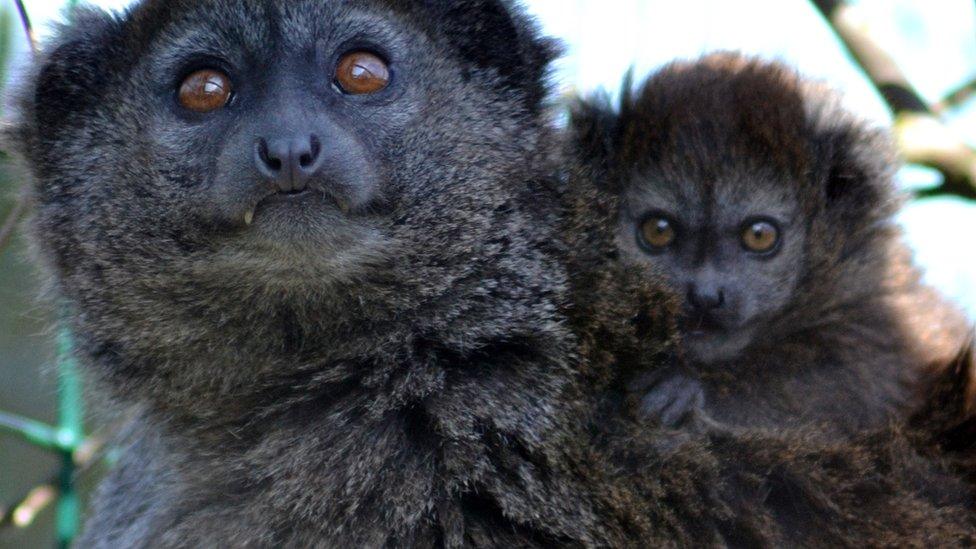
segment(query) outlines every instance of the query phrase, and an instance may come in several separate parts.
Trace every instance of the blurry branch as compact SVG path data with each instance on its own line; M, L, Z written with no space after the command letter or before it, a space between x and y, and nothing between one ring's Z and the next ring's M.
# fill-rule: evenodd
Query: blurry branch
M941 114L958 107L962 105L970 99L976 94L976 77L965 84L957 88L951 92L943 99L933 106L933 109L936 113Z
M26 215L28 208L28 204L26 194L20 193L14 206L0 225L0 252L2 252L9 243L15 233L21 219ZM33 54L37 55L37 43L33 31L32 24L25 6L23 0L15 0L16 5L22 26Z
M816 7L827 20L855 60L875 86L895 115L894 134L906 162L928 166L937 170L945 177L942 186L922 194L953 194L976 200L976 151L950 130L908 81L896 63L871 36L866 22L859 15L856 8L844 0L812 0Z
M897 116L894 128L899 147L908 162L927 166L936 169L942 173L944 180L941 186L918 193L923 196L950 194L976 200L976 152L958 136L952 132L938 119L930 115L907 113Z
M24 496L18 499L8 507L0 507L0 528L14 527L19 528L26 528L30 526L41 512L57 499L57 488L55 483L47 482L34 487Z
M18 10L22 25L32 52L32 53L37 54L37 44L30 19L24 4L22 0L15 0L15 3Z

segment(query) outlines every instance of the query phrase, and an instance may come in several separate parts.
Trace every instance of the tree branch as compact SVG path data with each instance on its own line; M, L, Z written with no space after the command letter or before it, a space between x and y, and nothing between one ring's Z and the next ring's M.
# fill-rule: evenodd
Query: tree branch
M844 0L811 0L815 6L826 19L854 59L878 90L895 115L895 136L906 161L931 167L942 173L945 182L929 194L955 194L976 200L976 151L950 130L909 82L894 60L869 34L866 23L858 16L856 8Z
M30 19L23 0L14 0L21 20L22 25L31 49L35 55L37 52L37 44Z
M976 77L946 95L943 99L933 106L933 110L937 113L942 114L963 105L976 94Z

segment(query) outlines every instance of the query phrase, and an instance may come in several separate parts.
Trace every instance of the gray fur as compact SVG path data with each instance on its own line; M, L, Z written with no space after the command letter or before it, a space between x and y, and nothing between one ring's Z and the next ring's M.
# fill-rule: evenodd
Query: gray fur
M16 139L35 180L33 236L60 295L74 312L72 325L87 369L117 401L140 407L129 446L100 493L82 546L346 545L483 545L494 539L536 543L563 539L592 544L614 537L614 526L601 524L582 479L573 480L565 454L579 435L578 406L569 368L575 345L559 314L565 281L546 228L555 209L542 209L550 171L543 162L547 131L540 101L550 48L519 12L497 2L189 2L149 0L118 17L83 10L47 49L39 69L24 93ZM375 202L344 214L324 200L288 219L260 206L250 228L241 221L252 198L242 195L240 143L229 137L243 121L218 115L202 123L173 111L171 94L183 58L203 51L235 67L250 66L274 82L293 83L280 60L301 60L309 48L331 52L360 39L388 46L399 84L389 102L363 107L333 96L327 71L282 94L319 112L312 94L350 128L382 192ZM474 49L467 41L494 43L504 38L506 50ZM243 81L239 108L261 98L246 89ZM566 479L542 473L550 467L565 471Z
M824 449L801 437L663 438L633 422L622 394L631 375L663 364L674 338L671 300L658 284L612 261L615 218L599 215L578 219L560 208L554 139L545 116L545 69L553 51L516 6L499 0L323 1L146 0L119 18L84 9L51 45L24 90L12 139L32 179L34 246L72 320L80 357L107 401L133 410L118 463L99 490L80 547L534 546L723 545L794 543L813 532L822 543L870 539L904 543L922 530L938 540L970 539L969 524L948 511L968 494L954 484L938 502L892 478L872 477L875 459L896 470L942 469L894 443ZM239 113L288 113L281 124L335 122L343 151L310 194L288 207L265 205L239 155L248 142L239 134L257 120ZM202 52L267 81L240 89L239 103L205 120L173 109L173 92L184 57ZM328 56L363 39L388 51L396 82L385 102L332 96ZM808 521L796 518L797 502L816 511ZM242 218L256 200L254 225ZM614 197L603 197L606 212L616 211ZM258 93L281 84L280 97ZM585 202L597 191L590 184L579 198Z

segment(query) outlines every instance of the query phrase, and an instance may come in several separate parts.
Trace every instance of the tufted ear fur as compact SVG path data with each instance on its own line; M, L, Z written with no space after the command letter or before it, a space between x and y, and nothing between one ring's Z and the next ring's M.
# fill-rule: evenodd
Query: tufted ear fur
M874 221L890 217L898 205L895 195L893 176L898 163L888 138L884 132L866 127L863 123L848 123L836 125L818 132L814 145L820 160L815 164L822 167L819 174L820 186L819 192L828 211L835 213L834 220L849 226L865 226Z
M933 435L933 443L950 452L961 453L963 458L969 463L976 461L976 377L976 332L971 334L956 356L947 364L934 364L929 366L931 370L939 373L931 390L925 395L926 399L921 409L917 411L912 419L913 426L917 427L920 432Z
M31 113L34 119L27 122L36 129L38 139L52 139L59 134L61 129L84 117L91 108L99 103L101 94L110 83L104 82L104 75L110 73L106 65L117 62L124 56L122 21L109 13L93 8L79 8L70 13L71 23L62 27L54 41L46 46L32 79L22 95L23 112Z
M561 53L561 47L557 41L542 37L536 23L513 2L506 0L424 0L428 12L432 14L438 30L460 54L463 59L472 65L473 70L485 70L495 72L503 89L522 92L528 105L535 113L547 95L548 65Z
M628 174L618 173L617 165L625 163L619 159L621 144L624 139L626 121L630 120L640 115L634 113L636 101L634 95L634 70L632 66L624 75L619 94L619 110L615 109L608 94L601 91L585 99L578 98L570 105L570 123L574 156L590 173L589 177L604 192L619 193L623 191L625 183L623 179Z

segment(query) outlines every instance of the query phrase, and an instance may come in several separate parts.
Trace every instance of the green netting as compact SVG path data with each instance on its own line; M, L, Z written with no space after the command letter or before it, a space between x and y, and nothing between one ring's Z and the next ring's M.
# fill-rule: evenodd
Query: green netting
M56 501L56 533L59 547L68 547L78 532L80 520L80 505L76 488L76 473L79 462L89 460L78 454L91 450L86 445L82 384L75 359L72 353L72 338L68 329L63 325L57 336L58 408L58 420L56 425L50 425L11 413L0 411L0 435L17 436L42 449L60 455L61 466L56 475L13 502L8 509L0 509L0 525L7 523L20 527L28 527L40 509ZM6 69L11 49L15 18L9 9L4 9L0 15L0 83L6 82ZM26 7L23 2L18 0L16 4L22 25L30 41L34 39ZM76 5L77 0L67 2L69 11Z

